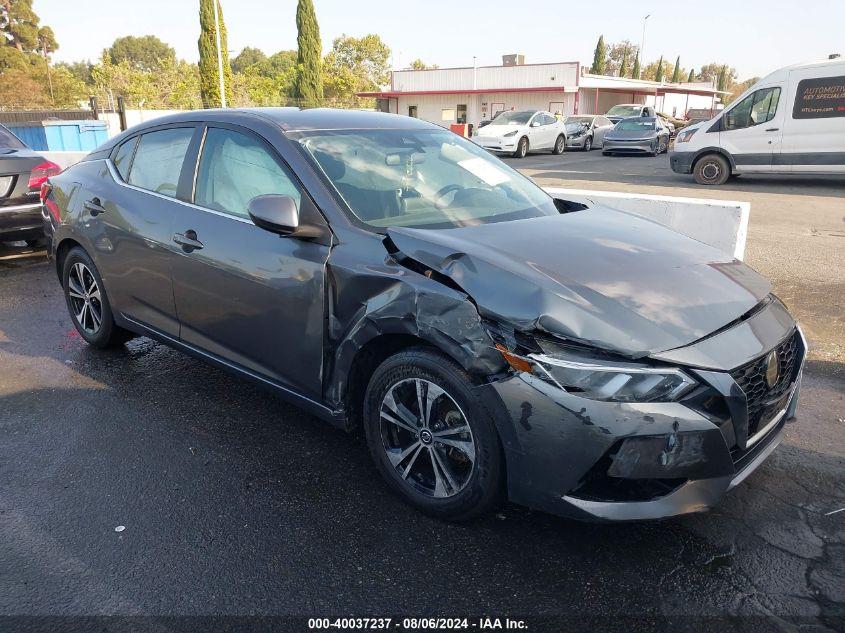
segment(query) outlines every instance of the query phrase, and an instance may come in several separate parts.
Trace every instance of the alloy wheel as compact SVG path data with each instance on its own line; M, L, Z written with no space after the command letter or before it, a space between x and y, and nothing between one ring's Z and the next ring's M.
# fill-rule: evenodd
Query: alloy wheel
M97 282L90 269L81 262L77 262L72 266L68 276L68 286L67 291L74 316L81 329L91 335L96 334L100 329L102 322L102 308L101 292Z
M584 145L584 150L586 151L590 151L592 147L592 137L588 136L585 140Z
M441 387L425 379L411 378L394 383L384 396L380 409L380 431L383 447L390 463L401 480L419 493L430 497L441 498L453 497L463 490L473 474L476 458L475 442L466 416L452 397Z
M560 136L559 136L556 141L555 152L559 154L563 153L565 149L565 141L564 137Z

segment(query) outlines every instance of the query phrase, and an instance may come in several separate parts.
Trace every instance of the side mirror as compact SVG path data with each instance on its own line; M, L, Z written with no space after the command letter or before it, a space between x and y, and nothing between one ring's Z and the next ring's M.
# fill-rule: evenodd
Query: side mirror
M281 235L291 235L299 226L299 213L296 202L292 197L285 195L271 194L258 196L251 199L248 205L248 213L254 224L263 229Z

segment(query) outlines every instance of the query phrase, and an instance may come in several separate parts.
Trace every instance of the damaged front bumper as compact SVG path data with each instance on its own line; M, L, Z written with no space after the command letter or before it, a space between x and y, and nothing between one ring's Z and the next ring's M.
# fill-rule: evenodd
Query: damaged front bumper
M795 356L784 384L755 419L755 406L742 390L739 372L689 369L701 386L677 402L626 403L591 400L563 390L525 371L481 386L502 437L507 464L509 500L557 515L592 521L628 521L658 519L707 510L754 471L782 441L785 422L795 417L806 343L797 326L773 348L791 345Z

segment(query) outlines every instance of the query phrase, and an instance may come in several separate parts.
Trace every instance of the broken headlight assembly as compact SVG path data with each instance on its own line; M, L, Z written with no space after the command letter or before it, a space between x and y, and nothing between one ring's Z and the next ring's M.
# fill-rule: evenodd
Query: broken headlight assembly
M680 369L612 359L597 350L556 344L537 340L540 352L532 352L522 355L511 351L503 345L497 344L499 350L513 369L531 374L569 393L590 399L617 402L668 402L677 400L697 385L696 381Z

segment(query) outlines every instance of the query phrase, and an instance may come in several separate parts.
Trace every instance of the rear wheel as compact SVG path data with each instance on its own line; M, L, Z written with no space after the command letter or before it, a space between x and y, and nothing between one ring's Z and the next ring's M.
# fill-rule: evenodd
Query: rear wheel
M490 510L498 501L501 494L503 470L500 443L493 422L478 399L468 375L450 359L435 351L424 348L414 348L394 355L381 364L371 378L365 398L364 417L367 442L376 467L392 489L422 512L447 520L466 520Z
M528 152L529 147L529 143L527 137L522 137L519 141L516 149L513 155L516 158L525 158Z
M564 135L559 135L556 140L555 144L552 151L553 154L558 155L564 153L566 140Z
M707 154L698 160L693 169L693 174L695 179L698 184L707 185L722 185L727 181L731 174L730 166L727 160L722 156L718 154Z
M97 268L87 253L81 248L75 247L67 255L64 262L62 280L66 301L74 326L85 341L94 347L105 348L121 344L132 337L131 333L115 325L110 304Z

